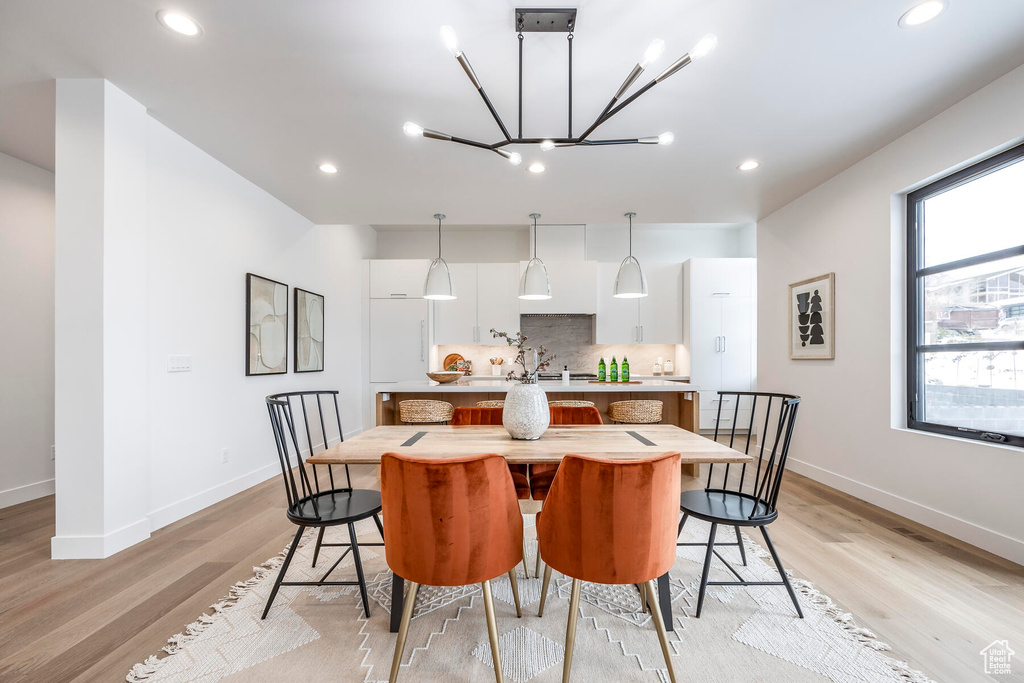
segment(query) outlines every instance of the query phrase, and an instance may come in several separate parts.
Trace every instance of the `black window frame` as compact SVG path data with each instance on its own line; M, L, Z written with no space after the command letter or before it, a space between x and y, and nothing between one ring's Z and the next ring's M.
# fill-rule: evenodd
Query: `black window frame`
M924 201L952 189L1019 162L1024 164L1024 143L1012 148L931 183L907 195L906 202L907 229L906 296L907 311L906 330L907 428L911 429L1024 448L1024 436L979 430L923 421L916 418L923 406L919 396L924 390L924 355L929 352L964 352L994 350L1024 350L1024 341L945 344L923 345L923 332L924 278L928 275L1003 259L1024 254L1024 244L955 261L924 267L924 232L921 228Z

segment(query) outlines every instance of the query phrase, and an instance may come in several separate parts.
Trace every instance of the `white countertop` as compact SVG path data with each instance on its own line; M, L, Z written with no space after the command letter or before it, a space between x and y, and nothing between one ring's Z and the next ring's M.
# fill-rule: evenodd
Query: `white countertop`
M429 380L400 382L374 385L377 393L447 393L454 392L477 393L503 393L516 383L507 381L501 377L487 377L476 376L443 385ZM639 384L608 383L604 384L592 384L585 380L572 380L568 386L558 381L543 381L538 383L547 393L576 393L601 392L605 393L628 392L690 392L698 390L697 386L683 382L660 379L644 380Z

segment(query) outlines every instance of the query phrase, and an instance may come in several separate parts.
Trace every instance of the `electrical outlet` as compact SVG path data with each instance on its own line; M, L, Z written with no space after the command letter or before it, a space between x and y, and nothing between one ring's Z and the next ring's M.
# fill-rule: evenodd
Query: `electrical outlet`
M191 372L192 366L191 355L168 355L167 372L171 373L180 372Z
M55 461L55 445L51 445L50 450L50 457L51 461Z
M222 464L225 464L229 462L229 448L222 448L221 459Z

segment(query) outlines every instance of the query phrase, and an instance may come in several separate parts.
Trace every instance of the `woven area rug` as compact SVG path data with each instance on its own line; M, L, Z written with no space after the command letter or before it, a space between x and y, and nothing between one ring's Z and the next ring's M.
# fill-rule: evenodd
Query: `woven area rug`
M283 558L277 556L255 570L255 577L232 588L228 597L170 640L161 653L135 666L125 679L129 682L274 682L287 680L375 682L388 680L396 636L389 632L391 577L380 548L361 549L371 598L371 618L364 618L357 587L282 588L266 621L260 615ZM670 580L675 628L669 635L675 670L680 681L897 682L931 683L929 677L882 653L889 649L805 581L794 580L806 618L798 619L784 587L709 587L701 619L693 619L704 549L680 547ZM669 681L651 616L640 611L639 593L631 586L583 585L571 679L578 682ZM420 589L399 681L494 681L494 675L480 586ZM521 564L517 570L524 617L516 619L508 577L493 580L503 674L506 681L543 683L561 680L570 580L554 574L543 618L536 616L542 581L524 577ZM289 570L289 580L316 579L336 559L342 548L323 548L317 570L310 569L315 536L305 535ZM764 549L745 538L749 566L740 567L737 547L721 549L748 580L778 581L778 575ZM681 540L706 540L709 526L691 518ZM339 581L355 577L351 560L346 558L331 577ZM364 541L380 541L371 520L356 527ZM730 580L728 572L716 559L711 580ZM327 540L347 541L346 529L329 529ZM531 574L536 542L527 541ZM527 516L527 538L534 538L533 516Z

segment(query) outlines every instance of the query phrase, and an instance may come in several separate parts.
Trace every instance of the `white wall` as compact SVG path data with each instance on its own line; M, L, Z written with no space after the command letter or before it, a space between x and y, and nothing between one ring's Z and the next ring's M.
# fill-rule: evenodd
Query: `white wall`
M0 307L4 311L0 337L0 508L54 493L53 464L50 458L50 448L54 441L53 381L54 250L54 177L52 173L0 153L0 272L6 285L0 297Z
M369 226L316 226L151 118L149 124L148 257L148 369L150 402L151 517L155 529L280 472L263 397L271 393L303 389L341 389L339 400L346 436L362 430L361 383L359 321L362 295L361 260L374 256L375 233ZM250 272L325 295L325 372L293 374L293 318L289 319L289 375L245 377L245 272ZM189 373L166 373L167 355L191 354L194 369ZM229 463L221 464L223 448L229 449ZM289 292L289 309L295 295Z
M693 224L638 224L634 225L634 254L642 261L679 262L698 257L754 257L756 248L754 224L729 225ZM528 260L530 256L529 229L504 226L481 226L474 228L459 226L453 229L445 228L443 236L443 257L450 263L469 262L511 262ZM420 228L412 228L404 230L382 229L377 232L377 258L432 258L436 256L437 233ZM628 250L627 223L622 223L588 224L585 229L586 259L602 262L620 262ZM576 230L577 226L542 225L538 226L538 254L544 260L561 260L544 255L565 250L559 243L559 232Z
M103 80L58 81L57 271L58 293L57 318L57 532L53 544L54 557L103 557L146 537L149 532L280 473L264 400L267 394L300 389L338 389L345 435L361 431L361 339L358 324L362 299L361 260L374 256L376 235L369 226L317 226L148 116L143 107ZM245 272L251 272L325 295L325 373L245 377ZM167 373L168 355L191 355L192 372ZM88 412L70 409L81 396L97 397ZM101 360L82 363L82 349L87 349ZM289 370L294 355L289 318ZM87 252L88 258L72 259L75 249ZM96 422L83 426L83 413Z
M1024 453L1020 449L909 431L905 427L904 352L904 194L947 172L1020 141L1024 135L1024 69L1020 67L758 223L758 343L759 389L793 392L804 396L791 454L794 470L1013 560L1024 564L1024 508L1018 503L1024 474ZM787 284L831 271L836 272L836 359L832 361L792 361L787 358Z

